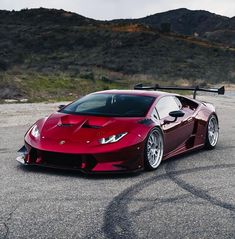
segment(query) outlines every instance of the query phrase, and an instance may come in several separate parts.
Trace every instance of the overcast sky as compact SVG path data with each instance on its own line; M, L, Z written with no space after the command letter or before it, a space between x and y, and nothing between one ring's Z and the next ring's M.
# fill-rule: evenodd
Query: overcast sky
M62 9L78 13L84 16L96 19L106 19L129 18L137 18L161 12L178 8L186 8L194 10L207 10L214 13L231 17L235 16L235 0L0 0L0 9L15 10L19 10L25 8L36 8L40 7Z

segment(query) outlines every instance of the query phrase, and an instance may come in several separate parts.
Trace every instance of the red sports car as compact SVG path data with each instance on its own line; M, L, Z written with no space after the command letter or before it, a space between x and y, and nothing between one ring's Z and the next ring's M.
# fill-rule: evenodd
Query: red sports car
M66 106L62 106L59 111L45 118L38 120L27 132L25 136L25 144L19 152L23 153L16 160L26 165L35 165L58 168L80 170L86 172L135 171L144 169L153 170L159 166L161 161L176 155L204 147L210 149L216 146L219 135L218 117L212 104L198 101L184 96L153 90L160 89L176 89L175 87L163 88L157 87L145 87L141 85L137 85L134 90L110 90L93 93L75 101ZM200 89L196 87L195 92L199 90L217 92L223 95L224 87L217 90Z

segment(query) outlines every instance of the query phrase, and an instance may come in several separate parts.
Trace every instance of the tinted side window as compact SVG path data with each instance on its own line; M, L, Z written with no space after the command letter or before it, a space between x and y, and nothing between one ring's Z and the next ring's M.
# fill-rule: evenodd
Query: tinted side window
M175 97L171 96L168 96L161 98L156 105L156 108L158 112L160 119L167 117L169 114L169 112L179 110L180 108L180 106L177 101L176 103Z
M191 100L181 96L177 96L177 98L180 102L183 108L185 109L194 110L192 111L196 110L196 109L198 106L199 105L195 102Z

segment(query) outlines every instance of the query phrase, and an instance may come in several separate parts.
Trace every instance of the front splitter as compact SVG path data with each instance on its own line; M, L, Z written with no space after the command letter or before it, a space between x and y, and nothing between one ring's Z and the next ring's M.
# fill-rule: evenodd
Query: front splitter
M16 162L17 161L22 164L24 165L28 165L27 164L25 161L25 156L23 155L19 156L16 158Z

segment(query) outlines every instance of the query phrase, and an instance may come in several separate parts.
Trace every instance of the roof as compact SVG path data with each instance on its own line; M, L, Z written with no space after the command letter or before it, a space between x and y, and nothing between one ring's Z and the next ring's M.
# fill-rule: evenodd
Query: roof
M93 92L96 93L102 93L123 94L135 95L144 96L149 96L157 98L160 96L165 95L172 95L172 94L165 92L160 91L144 90L104 90L106 91Z

